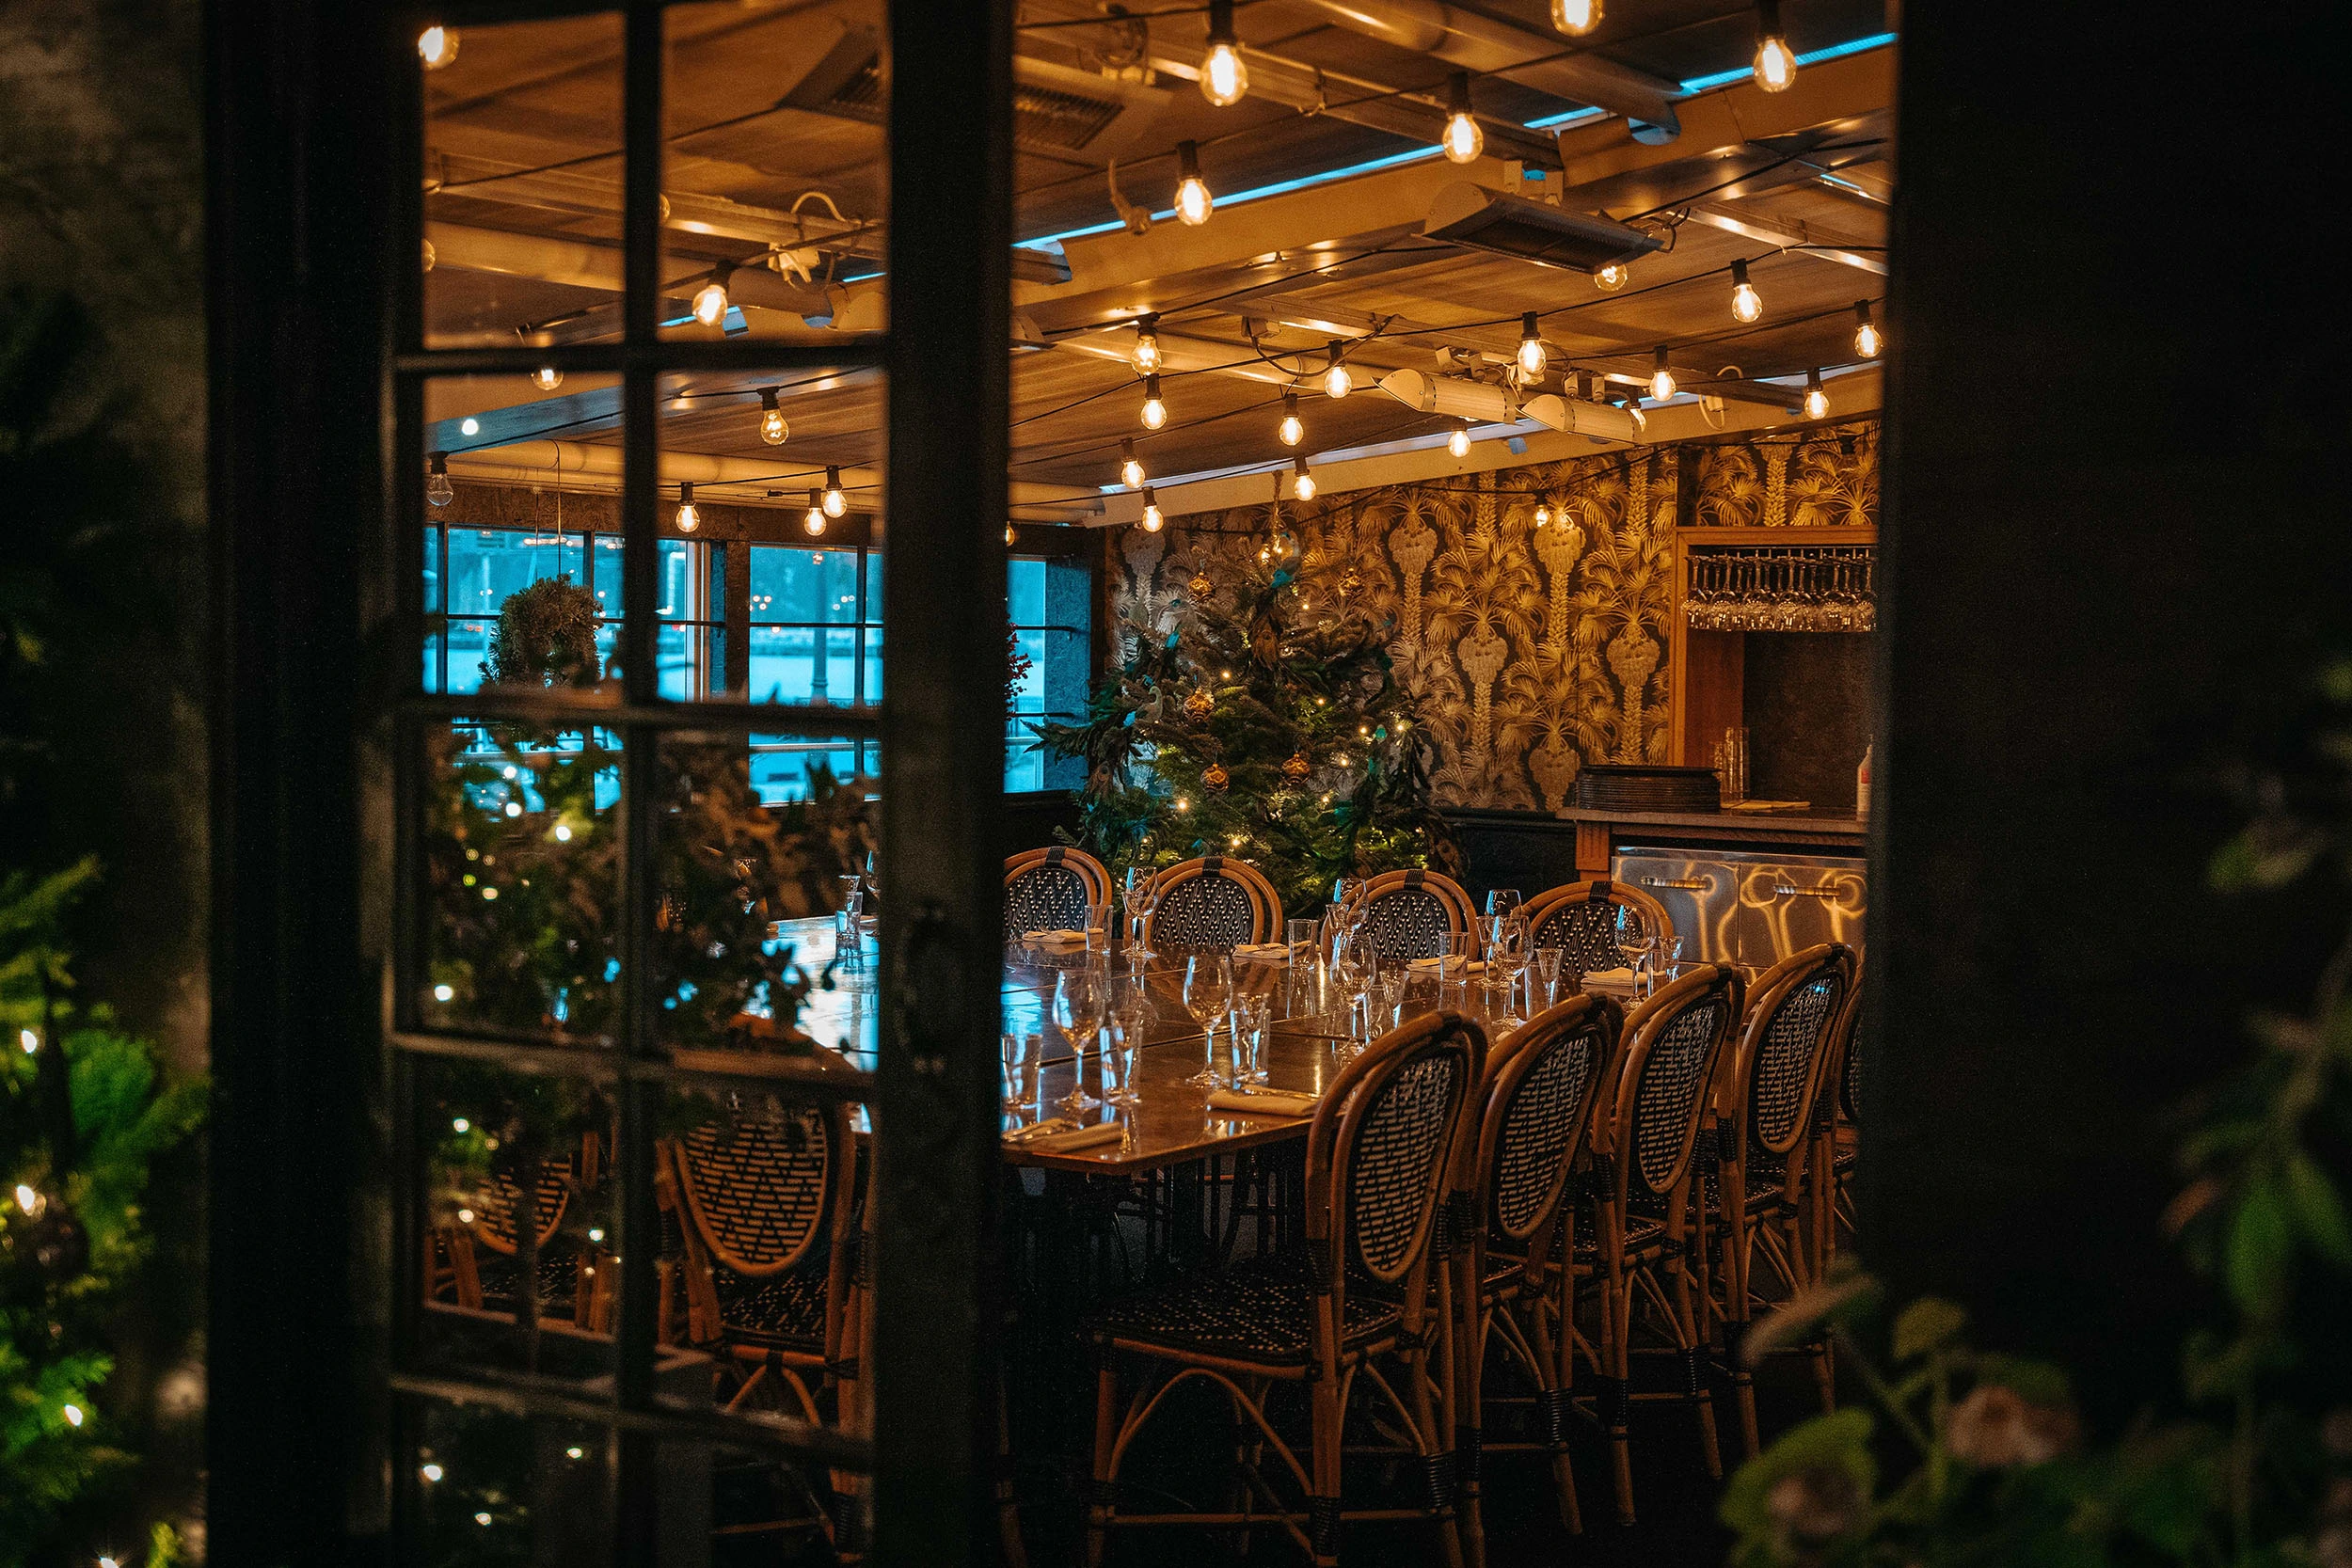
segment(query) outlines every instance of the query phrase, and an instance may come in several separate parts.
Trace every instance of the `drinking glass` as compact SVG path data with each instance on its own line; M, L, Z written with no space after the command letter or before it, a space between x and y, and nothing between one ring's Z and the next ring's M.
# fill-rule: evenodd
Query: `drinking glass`
M1116 1057L1118 1085L1115 1091L1106 1092L1104 1098L1113 1104L1131 1105L1139 1102L1140 1097L1135 1088L1134 1074L1154 1012L1142 977L1139 974L1123 982L1115 996L1111 1018L1113 1050Z
M1651 950L1654 979L1669 981L1677 977L1684 941L1681 936L1661 931L1654 940Z
M1519 890L1508 888L1494 888L1486 895L1484 912L1490 917L1510 915L1515 913L1524 901Z
M1145 929L1149 914L1155 900L1152 874L1134 865L1127 869L1121 890L1121 898L1128 925L1128 948L1130 952L1147 958L1151 955L1145 940Z
M1547 1008L1557 1004L1564 949L1557 947L1537 947L1530 952L1530 1012L1539 1011L1534 1003L1534 987L1541 986L1544 998L1543 1007Z
M1018 1031L1007 1030L1000 1035L1000 1059L1004 1073L1005 1088L1001 1108L1005 1113L1018 1115L1025 1110L1031 1097L1027 1085L1031 1062L1026 1050L1026 1037Z
M1057 976L1053 1013L1056 1023L1072 1046L1073 1077L1071 1091L1057 1102L1057 1109L1073 1114L1093 1108L1101 1102L1085 1092L1083 1078L1088 1049L1099 1032L1106 1006L1106 977L1091 965L1061 970Z
M1271 1022L1271 998L1262 992L1235 998L1232 1016L1233 1044L1232 1086L1266 1083L1268 1073L1265 1065L1266 1034Z
M1302 949L1312 955L1318 948L1319 923L1314 917L1287 920L1285 929L1285 936L1293 963L1297 962Z
M1377 983L1377 1020L1382 1033L1404 1022L1403 1010L1405 996L1410 978L1407 967L1403 964L1392 964L1380 974Z
M1188 1085L1210 1089L1224 1086L1224 1078L1214 1069L1216 1026L1232 1008L1233 993L1231 957L1222 953L1196 953L1185 959L1182 982L1182 1001L1190 1018L1204 1030L1204 1065L1200 1072L1185 1080Z
M1634 995L1640 996L1642 971L1649 951L1650 935L1644 912L1630 905L1620 905L1616 912L1613 936L1615 948L1625 958L1632 974Z

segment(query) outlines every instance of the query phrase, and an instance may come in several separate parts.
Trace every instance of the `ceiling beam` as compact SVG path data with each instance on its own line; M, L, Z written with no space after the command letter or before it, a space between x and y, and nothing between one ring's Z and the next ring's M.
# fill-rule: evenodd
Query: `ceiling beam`
M1883 277L1889 273L1882 246L1868 246L1862 242L1814 228L1800 219L1784 222L1753 217L1714 202L1696 202L1684 210L1690 221L1783 247L1791 252L1838 263Z

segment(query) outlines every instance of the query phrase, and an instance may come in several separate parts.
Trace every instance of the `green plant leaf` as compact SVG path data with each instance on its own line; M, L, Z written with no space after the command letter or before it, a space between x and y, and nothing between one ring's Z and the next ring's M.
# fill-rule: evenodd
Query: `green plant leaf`
M2225 1282L2234 1302L2250 1316L2265 1320L2275 1317L2283 1297L2294 1244L2283 1193L2265 1173L2258 1171L2249 1174L2231 1218L2224 1264Z
M1978 1356L1973 1363L1979 1383L1995 1384L2011 1389L2029 1403L2052 1407L2063 1407L2073 1403L2072 1383L2065 1370L2056 1364L1991 1352Z
M1853 1480L1865 1500L1874 1496L1878 1469L1869 1449L1874 1424L1868 1410L1850 1407L1804 1421L1786 1433L1740 1466L1727 1483L1717 1513L1724 1524L1749 1541L1769 1541L1777 1530L1769 1499L1773 1487L1788 1476L1827 1467L1841 1470Z
M1966 1324L1966 1312L1956 1304L1939 1297L1923 1297L1908 1305L1896 1318L1891 1334L1891 1353L1897 1361L1909 1361L1935 1350L1957 1337Z
M2340 1270L2352 1271L2352 1223L2348 1223L2343 1200L2330 1178L2309 1154L2296 1148L2286 1155L2281 1167L2281 1185L2288 1208L2303 1238L2312 1251Z

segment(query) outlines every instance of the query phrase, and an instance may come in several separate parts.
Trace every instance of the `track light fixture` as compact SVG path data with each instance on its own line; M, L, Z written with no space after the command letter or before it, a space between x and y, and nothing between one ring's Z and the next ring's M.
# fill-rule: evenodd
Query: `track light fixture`
M1735 260L1730 266L1733 284L1731 303L1734 317L1742 324L1752 324L1760 319L1763 309L1761 299L1749 280L1748 266L1745 260Z
M780 407L779 393L776 388L768 388L761 391L762 413L759 427L759 434L764 443L773 446L783 444L787 438L789 432L788 424Z
M1213 198L1200 171L1197 142L1186 140L1179 143L1180 179L1175 194L1174 210L1181 222L1189 227L1198 227L1205 223L1213 212Z
M1327 367L1323 379L1323 388L1327 396L1333 399L1343 399L1352 390L1353 377L1343 361L1343 347L1340 340L1331 340L1327 347Z
M1857 323L1853 337L1853 343L1856 354L1863 358L1875 358L1881 354L1883 344L1883 335L1874 323L1871 306L1867 300L1856 302L1855 309Z
M1756 46L1753 67L1753 77L1757 87L1770 93L1784 90L1791 85L1797 70L1797 59L1787 40L1781 25L1778 0L1757 0L1756 27Z
M1483 152L1484 136L1471 113L1469 72L1458 71L1450 75L1448 85L1448 116L1440 141L1445 157L1456 165L1470 163Z
M697 530L701 521L698 509L693 500L693 483L689 482L679 483L679 503L675 515L675 526L680 532L691 533Z
M1297 393L1294 390L1286 390L1283 395L1283 414L1278 429L1279 437L1284 446L1296 447L1303 438L1303 424L1298 415Z
M1203 96L1215 106L1227 107L1240 101L1248 90L1248 70L1240 55L1232 23L1233 0L1210 0L1207 48L1198 80Z
M1145 472L1137 455L1133 438L1121 438L1122 460L1120 472L1121 484L1131 490L1143 486L1145 480Z
M846 496L843 490L837 467L828 465L821 499L821 508L827 517L839 519L846 512Z
M1162 353L1156 330L1158 317L1157 313L1147 313L1138 320L1136 341L1131 354L1131 364L1137 374L1148 374L1157 372L1162 367Z
M1141 421L1146 430L1157 431L1165 425L1167 419L1167 409L1160 396L1159 378L1156 372L1145 376L1145 398L1140 409Z
M1670 367L1668 346L1661 344L1655 351L1654 372L1650 383L1651 395L1654 400L1662 402L1676 396L1677 384Z

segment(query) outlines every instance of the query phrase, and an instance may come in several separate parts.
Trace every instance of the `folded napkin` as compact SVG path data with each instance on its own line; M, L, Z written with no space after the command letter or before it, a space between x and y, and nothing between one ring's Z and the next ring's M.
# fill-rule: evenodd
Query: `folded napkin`
M1319 1102L1318 1096L1279 1090L1218 1088L1211 1093L1207 1102L1210 1107L1254 1116L1303 1117L1311 1115Z
M1407 966L1409 974L1435 974L1438 972L1441 960L1435 957L1412 959ZM1486 967L1484 961L1470 960L1461 966L1459 973L1467 974L1483 972Z
M1121 1139L1124 1135L1124 1127L1115 1122L1083 1125L1069 1117L1054 1117L1006 1134L1004 1140L1007 1146L1047 1152L1063 1153Z
M1239 959L1275 963L1287 963L1293 956L1293 950L1289 942L1240 943L1233 950L1233 957Z
M1032 931L1025 933L1024 941L1029 944L1039 946L1084 946L1088 939L1087 932L1064 928Z
M1635 983L1634 972L1629 967L1622 966L1610 970L1587 972L1582 975L1582 986L1586 990L1621 991L1630 992Z

